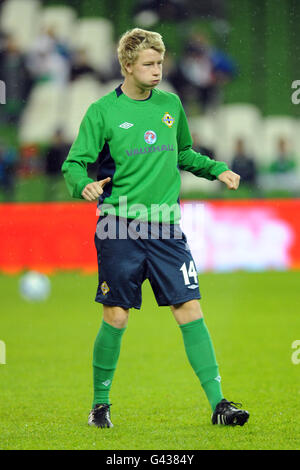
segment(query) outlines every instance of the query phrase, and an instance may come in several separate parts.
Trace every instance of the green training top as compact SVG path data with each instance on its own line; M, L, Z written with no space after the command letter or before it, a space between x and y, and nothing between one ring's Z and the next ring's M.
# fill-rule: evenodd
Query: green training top
M175 94L154 89L147 100L133 100L123 93L120 85L117 89L109 93L90 105L81 123L78 134L62 167L67 186L73 198L82 198L81 192L88 183L94 180L88 177L87 165L96 162L99 156L98 180L111 176L111 182L104 187L104 192L98 200L102 214L108 213L132 219L137 218L142 220L179 223L180 218L179 197L181 179L179 170L189 171L197 176L212 180L229 167L224 163L213 160L194 151L185 113L179 97Z

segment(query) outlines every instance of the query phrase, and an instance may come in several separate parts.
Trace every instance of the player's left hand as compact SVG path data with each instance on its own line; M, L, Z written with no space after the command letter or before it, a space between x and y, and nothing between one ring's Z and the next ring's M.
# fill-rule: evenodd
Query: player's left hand
M232 171L231 170L227 170L227 171L222 172L217 178L222 182L226 184L228 189L233 190L237 190L239 186L240 180L240 176Z

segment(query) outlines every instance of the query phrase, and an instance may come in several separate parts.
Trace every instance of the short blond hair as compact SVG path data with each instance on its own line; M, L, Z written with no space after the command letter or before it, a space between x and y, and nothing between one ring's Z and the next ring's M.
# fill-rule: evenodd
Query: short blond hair
M120 39L117 51L122 75L125 76L126 72L125 66L128 64L134 64L138 58L138 54L142 51L151 48L160 53L164 56L165 52L165 46L163 42L162 37L159 33L151 31L144 30L139 28L134 28L124 33Z

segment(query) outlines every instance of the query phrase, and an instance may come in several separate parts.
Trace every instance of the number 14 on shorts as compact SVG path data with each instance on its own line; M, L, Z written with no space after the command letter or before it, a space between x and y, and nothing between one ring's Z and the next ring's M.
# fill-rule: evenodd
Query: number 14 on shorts
M185 285L189 286L191 283L191 278L193 279L194 283L194 284L198 285L198 280L197 273L194 262L191 260L189 264L189 266L187 269L187 263L183 263L183 264L180 269L180 271L182 271L183 276Z

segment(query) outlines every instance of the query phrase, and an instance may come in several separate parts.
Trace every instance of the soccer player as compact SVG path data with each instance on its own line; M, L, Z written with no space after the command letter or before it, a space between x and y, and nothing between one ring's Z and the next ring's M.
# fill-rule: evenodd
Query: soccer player
M94 344L93 361L94 399L87 424L101 428L112 427L109 395L120 352L122 337L126 329L130 308L141 308L141 285L145 279L149 279L158 305L170 307L182 333L185 350L189 361L203 388L212 410L212 424L243 425L248 419L250 413L239 408L237 403L226 400L222 393L219 372L213 345L199 304L200 294L195 265L185 237L180 228L180 212L178 199L180 188L180 169L189 171L198 176L211 180L219 179L231 190L238 189L240 176L229 170L225 163L213 160L194 151L185 113L178 95L156 89L162 78L162 69L165 47L160 34L136 28L125 33L119 41L118 56L124 81L121 85L89 106L80 126L79 132L62 167L67 186L73 197L98 202L100 213L96 229L95 244L97 251L99 279L96 301L103 304L103 320ZM98 161L99 165L97 182L88 177L87 165Z

